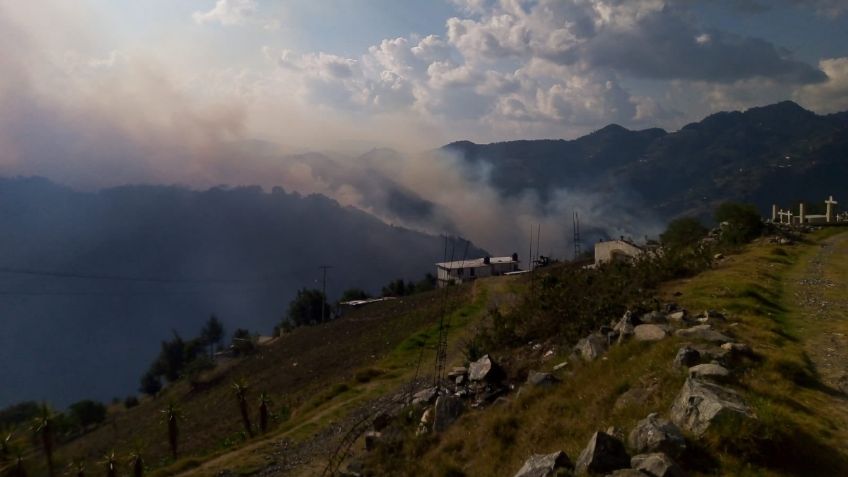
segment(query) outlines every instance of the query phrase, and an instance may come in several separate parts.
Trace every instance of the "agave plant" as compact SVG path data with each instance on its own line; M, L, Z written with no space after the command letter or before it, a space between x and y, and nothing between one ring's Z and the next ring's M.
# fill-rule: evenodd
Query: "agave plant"
M270 398L266 392L261 392L259 398L259 424L260 430L263 434L267 431L269 419L269 407L271 404Z
M10 459L11 455L11 441L14 434L14 430L4 430L0 435L0 463L6 462Z
M104 461L102 462L105 467L106 473L106 477L117 477L118 473L118 464L116 456L114 450L104 456Z
M78 459L69 464L68 475L73 475L77 477L85 477L86 464L84 459Z
M167 407L161 411L164 416L164 419L167 424L169 443L173 459L176 461L178 454L179 421L182 417L179 408L173 403L169 403Z
M54 415L52 411L46 404L42 404L39 415L34 421L33 430L38 437L39 435L45 454L48 473L50 477L55 477L53 458L54 442Z
M135 450L130 454L130 458L129 463L131 467L132 471L132 477L143 477L144 473L144 461L141 454L139 450Z
M19 452L16 457L16 462L14 467L10 475L14 477L28 477L28 474L24 465L24 460L22 455Z
M253 437L253 433L248 410L248 406L246 398L246 394L248 390L248 385L244 380L239 380L232 385L238 404L243 424L247 433L251 437Z

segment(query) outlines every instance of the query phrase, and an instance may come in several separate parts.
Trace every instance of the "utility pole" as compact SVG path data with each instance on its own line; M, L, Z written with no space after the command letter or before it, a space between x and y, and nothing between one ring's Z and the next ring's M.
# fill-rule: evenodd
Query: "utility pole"
M577 211L573 211L573 233L574 261L577 261L579 256L581 252L581 247L582 243L580 235L579 215Z
M325 321L325 308L327 299L326 290L326 284L327 270L334 267L326 265L319 266L323 273L322 282L322 292L321 315L321 322Z

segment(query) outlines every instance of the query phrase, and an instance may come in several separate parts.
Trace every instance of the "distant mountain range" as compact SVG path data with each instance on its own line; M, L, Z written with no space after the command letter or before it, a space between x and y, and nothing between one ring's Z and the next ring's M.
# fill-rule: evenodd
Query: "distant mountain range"
M584 225L585 241L620 232L637 234L645 222L655 229L669 219L683 215L709 216L716 205L725 200L753 201L765 214L773 201L786 208L802 199L818 206L828 194L848 204L848 137L848 113L819 116L789 101L741 112L717 113L672 133L657 128L633 132L615 124L578 139L517 141L480 145L462 140L440 148L470 166L459 175L486 173L463 182L432 180L427 188L398 180L397 170L407 164L400 153L382 149L344 160L316 153L285 157L263 143L249 143L253 165L268 182L284 177L290 164L305 164L330 193L353 192L364 210L343 206L328 197L252 187L217 188L201 191L165 186L126 186L85 193L38 178L0 179L0 406L24 399L51 399L59 404L85 397L103 399L135 391L139 376L173 328L187 337L193 336L210 313L218 314L230 331L237 327L267 332L279 321L298 287L320 287L320 265L330 265L328 293L332 299L351 286L376 292L392 278L419 279L445 253L442 238L385 223L392 220L424 230L459 230L481 241L507 237L498 243L516 244L523 236L525 221L551 214L546 238L570 229L575 190L594 209ZM464 205L457 202L492 187L504 198L519 197L530 191L542 201L514 201L511 215L495 210L503 204L488 195ZM465 219L483 208L498 222L491 227ZM438 200L445 187L468 189L470 196L451 195L451 200ZM472 246L469 257L486 253ZM516 250L492 250L505 255ZM411 162L423 168L427 161Z
M665 220L682 215L708 216L717 204L728 199L755 203L765 212L774 201L785 207L801 200L819 203L829 195L848 191L848 112L828 115L817 115L788 100L769 106L753 108L743 112L720 112L672 133L659 129L632 131L617 125L611 125L575 140L548 140L514 141L481 145L465 141L448 144L441 149L457 154L470 163L487 163L491 168L491 182L505 195L517 194L526 189L536 190L545 198L550 198L553 191L562 188L580 188L602 193L618 190L633 192L643 202L645 208Z
M292 297L300 287L321 288L321 265L329 265L328 296L334 300L348 287L360 287L375 294L394 277L418 281L444 255L444 239L387 224L358 209L342 206L325 196L288 193L278 188L266 193L258 187L220 188L202 191L160 186L126 186L88 193L76 191L40 178L0 179L0 406L24 399L50 399L58 404L85 397L103 399L135 392L139 376L157 353L160 340L169 338L173 328L187 338L195 336L210 313L221 317L230 334L237 326L266 334L281 320ZM468 253L477 256L486 253L471 245Z

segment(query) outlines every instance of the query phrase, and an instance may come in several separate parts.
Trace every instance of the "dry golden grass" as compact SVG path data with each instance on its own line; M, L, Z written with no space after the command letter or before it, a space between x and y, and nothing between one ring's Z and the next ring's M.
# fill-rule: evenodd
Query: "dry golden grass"
M842 285L828 291L835 301L848 283L848 233L833 237L835 231L822 231L810 237L810 243L780 247L763 243L751 245L713 269L692 278L666 284L659 293L665 301L674 301L694 312L717 308L729 317L725 332L753 347L758 357L738 363L739 379L734 386L757 412L757 420L717 427L700 439L690 438L689 449L682 459L685 467L695 475L848 475L848 401L819 379L809 351L825 330L800 310L792 285L806 271L824 239L836 242L839 251L827 267L828 278ZM571 367L562 384L552 389L526 392L506 406L468 412L442 436L407 440L399 454L378 454L382 473L389 475L513 476L529 454L564 450L574 461L593 432L615 426L627 433L636 421L655 411L666 415L685 378L685 371L672 369L672 359L683 342L675 337L654 344L633 342L615 348L602 360ZM842 306L831 315L832 331L848 329L848 308Z

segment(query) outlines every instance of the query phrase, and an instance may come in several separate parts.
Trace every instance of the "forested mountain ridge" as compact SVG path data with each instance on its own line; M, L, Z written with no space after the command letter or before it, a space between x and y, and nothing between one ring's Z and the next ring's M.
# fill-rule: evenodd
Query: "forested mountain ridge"
M349 286L376 293L392 279L420 280L444 254L444 239L387 224L359 209L344 207L326 196L289 193L279 187L267 192L258 187L214 188L202 192L174 186L126 186L84 193L38 178L9 178L0 180L0 311L4 333L0 333L0 371L5 383L0 390L0 405L25 399L48 399L58 404L85 397L103 399L136 391L139 377L157 351L160 340L170 337L172 328L185 336L193 336L212 312L221 317L229 333L238 327L268 334L281 319L298 288L321 288L321 265L329 265L328 296L333 301ZM472 246L468 253L484 253ZM32 379L40 371L44 379Z
M600 192L617 189L634 193L645 202L645 207L664 219L686 214L706 215L722 200L751 201L765 211L775 201L786 207L800 199L816 202L830 194L836 194L848 178L848 113L819 115L789 101L743 111L716 113L671 133L658 129L631 131L616 125L608 126L596 132L574 140L551 140L517 141L480 145L465 141L448 144L441 149L457 154L466 161L488 163L492 167L491 182L505 194L517 194L526 189L537 190L542 197L548 197L555 189L576 187ZM821 193L811 196L812 184Z

